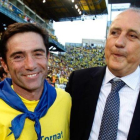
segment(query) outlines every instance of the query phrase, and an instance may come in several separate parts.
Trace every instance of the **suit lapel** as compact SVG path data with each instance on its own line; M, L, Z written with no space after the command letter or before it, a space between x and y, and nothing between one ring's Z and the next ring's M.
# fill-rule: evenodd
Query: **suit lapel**
M128 140L139 140L140 138L140 92L139 94L136 106L133 117L130 128L128 136Z
M90 76L89 81L90 82L86 83L84 90L85 89L82 99L83 101L81 108L82 119L81 122L82 126L84 124L84 128L83 126L80 127L83 127L83 133L80 134L84 135L81 137L85 140L88 140L91 130L94 116L95 112L98 99L98 98L100 91L100 90L104 76L105 72L105 67L100 68L94 69L94 70L91 74L91 78Z

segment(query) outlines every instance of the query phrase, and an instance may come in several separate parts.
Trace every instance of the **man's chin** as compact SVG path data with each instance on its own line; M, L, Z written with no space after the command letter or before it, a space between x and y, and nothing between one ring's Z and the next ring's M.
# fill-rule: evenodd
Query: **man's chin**
M29 85L25 85L24 88L25 89L29 91L34 91L40 88L41 86L40 87L38 83L38 85L32 84L27 84Z

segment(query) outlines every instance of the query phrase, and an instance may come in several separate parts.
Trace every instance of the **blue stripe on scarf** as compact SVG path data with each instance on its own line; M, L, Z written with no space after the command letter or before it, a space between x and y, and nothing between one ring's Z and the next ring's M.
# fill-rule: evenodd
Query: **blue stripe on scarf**
M38 104L36 107L34 112L29 111L24 104L21 99L14 91L11 87L12 81L11 79L7 78L4 81L0 82L0 98L4 101L10 106L15 109L21 112L23 112L24 113L17 116L12 120L10 129L14 135L15 139L17 139L19 138L24 126L25 120L27 118L28 118L33 121L35 121L35 130L37 134L38 140L42 139L41 138L41 128L39 120L42 117L46 114L48 110L54 102L56 98L56 92L55 88L48 84L48 83L45 79L44 82L44 89L42 95Z

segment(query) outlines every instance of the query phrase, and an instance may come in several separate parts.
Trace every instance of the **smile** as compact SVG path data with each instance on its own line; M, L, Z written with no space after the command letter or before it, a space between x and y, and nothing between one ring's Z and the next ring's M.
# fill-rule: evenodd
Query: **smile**
M38 74L29 74L31 75L27 75L27 77L34 77Z

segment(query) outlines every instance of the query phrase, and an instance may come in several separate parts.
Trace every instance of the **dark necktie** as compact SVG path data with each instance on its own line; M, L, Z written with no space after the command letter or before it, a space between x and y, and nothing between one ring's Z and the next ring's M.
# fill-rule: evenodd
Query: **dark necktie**
M116 140L117 136L118 124L119 116L120 102L119 95L118 91L126 84L124 82L119 80L120 81L115 81L111 80L110 82L112 85L111 91L107 98L105 108L103 114L100 130L98 140Z

